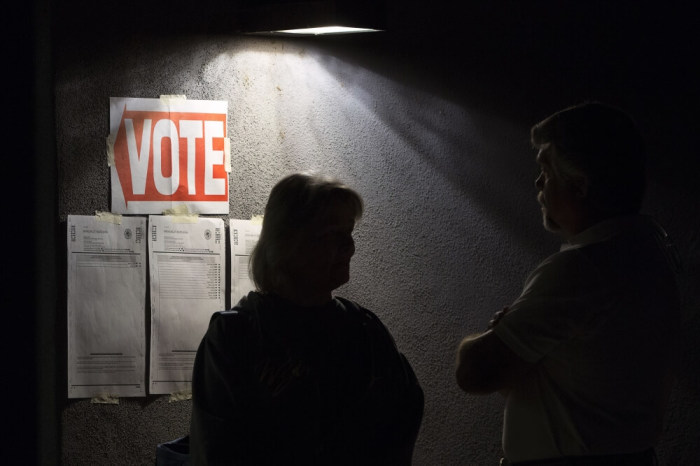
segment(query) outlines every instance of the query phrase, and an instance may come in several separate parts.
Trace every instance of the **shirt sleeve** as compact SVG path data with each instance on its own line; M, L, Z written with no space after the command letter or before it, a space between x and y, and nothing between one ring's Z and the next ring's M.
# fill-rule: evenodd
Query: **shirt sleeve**
M609 285L602 274L586 257L579 249L571 249L553 255L541 263L528 278L521 294L510 307L510 311L501 320L493 331L511 350L530 363L535 363L563 342L588 329L599 314L605 312L609 305Z

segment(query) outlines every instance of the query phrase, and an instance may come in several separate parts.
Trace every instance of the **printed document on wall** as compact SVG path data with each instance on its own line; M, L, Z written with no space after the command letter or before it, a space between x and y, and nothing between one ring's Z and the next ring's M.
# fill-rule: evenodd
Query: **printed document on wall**
M261 222L256 220L229 219L229 230L231 249L231 305L233 306L244 296L250 291L256 289L249 274L249 266L250 256L254 247L257 243L261 229Z
M223 219L179 216L149 216L149 250L151 290L151 345L149 394L177 393L191 390L191 377L194 360L198 346L207 328L212 314L225 308L225 231Z
M145 396L145 368L146 348L145 325L146 283L146 217L123 217L108 214L104 217L69 215L67 223L67 325L68 347L68 398L86 398L106 395L125 397Z

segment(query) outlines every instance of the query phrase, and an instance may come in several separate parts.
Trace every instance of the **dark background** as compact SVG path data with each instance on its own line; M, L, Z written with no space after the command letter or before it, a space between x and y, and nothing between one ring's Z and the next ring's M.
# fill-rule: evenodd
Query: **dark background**
M526 127L563 106L587 99L598 99L624 107L634 115L647 138L652 154L650 168L651 186L645 209L659 217L676 239L685 267L681 282L686 318L682 372L669 417L671 426L660 449L661 464L686 465L698 460L698 432L697 407L700 403L697 332L700 285L700 197L698 159L698 32L696 15L685 5L636 2L512 1L469 2L389 2L386 32L364 37L337 37L314 46L385 76L459 104ZM11 369L5 383L8 418L5 450L23 464L60 464L61 458L62 413L66 406L64 328L65 298L64 245L58 192L62 189L57 163L54 79L59 66L76 66L74 56L106 55L138 36L162 38L194 34L223 35L237 26L228 15L207 15L207 11L236 10L238 3L214 0L194 4L183 2L89 2L39 0L9 7L3 45L8 66L3 73L10 108L2 119L7 138L4 179L8 188L3 233L6 249L2 273L6 319L3 349ZM455 184L464 173L437 157L433 163ZM29 254L12 254L16 244L33 245ZM85 53L69 51L77 47Z

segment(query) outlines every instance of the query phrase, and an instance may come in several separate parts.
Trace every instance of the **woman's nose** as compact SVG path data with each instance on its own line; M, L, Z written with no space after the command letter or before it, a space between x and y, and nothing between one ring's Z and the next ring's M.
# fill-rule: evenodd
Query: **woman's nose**
M340 251L345 254L353 255L355 251L355 245L354 240L352 236L346 236L341 244Z
M537 177L535 181L535 185L538 190L541 190L543 185L543 173L540 173L538 177Z

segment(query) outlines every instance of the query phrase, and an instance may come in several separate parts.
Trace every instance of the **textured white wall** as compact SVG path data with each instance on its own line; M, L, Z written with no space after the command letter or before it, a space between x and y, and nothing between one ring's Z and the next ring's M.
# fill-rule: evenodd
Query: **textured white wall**
M483 329L492 312L512 300L527 270L534 266L545 249L532 187L533 155L527 145L527 127L487 115L400 81L400 75L388 76L343 59L341 47L337 56L311 42L253 38L158 40L129 45L106 56L79 57L81 66L62 68L57 90L61 184L61 214L88 214L108 208L108 173L102 149L108 118L109 96L156 97L162 94L184 94L189 98L229 101L229 133L232 143L232 171L230 177L230 217L243 219L262 212L270 187L283 176L293 171L314 170L336 176L357 189L364 197L367 210L356 232L357 249L350 283L337 292L374 310L392 331L398 344L412 363L426 392L426 413L416 453L416 464L456 464L468 455L477 463L494 463L498 455L501 404L497 396L485 400L465 397L458 391L453 378L454 349L463 334ZM179 430L145 423L143 430L165 431L173 438L186 429L187 408L156 404L142 407L125 400L119 408L97 407L74 401L64 413L64 457L96 454L104 448L84 447L83 431L99 438L114 436L115 422L85 422L86 411L102 412L99 418L137 424L134 418L152 417L141 411L159 408L171 415L163 420ZM153 443L169 438L142 435Z
M356 231L357 248L350 283L337 292L370 308L382 318L413 365L426 393L425 415L415 454L415 465L493 465L499 461L502 400L498 396L472 397L460 393L453 378L454 349L463 335L483 329L492 313L513 300L529 270L557 247L555 239L542 232L533 184L535 167L528 141L528 126L569 101L525 108L519 83L493 84L490 75L481 76L482 64L471 67L447 52L436 58L429 52L395 54L395 48L364 49L362 44L244 37L135 37L108 45L69 42L57 52L56 107L59 181L59 216L63 223L68 214L87 214L109 209L109 174L104 153L104 140L108 132L108 97L157 97L162 94L183 94L192 99L229 101L228 133L232 142L232 171L230 177L230 218L246 218L261 213L271 186L286 173L312 169L339 177L362 193L367 210ZM90 405L87 401L68 401L62 412L62 460L64 464L152 464L156 444L186 434L190 402L170 403L161 396L141 400L124 400L117 406ZM511 96L520 96L518 111L508 108Z

